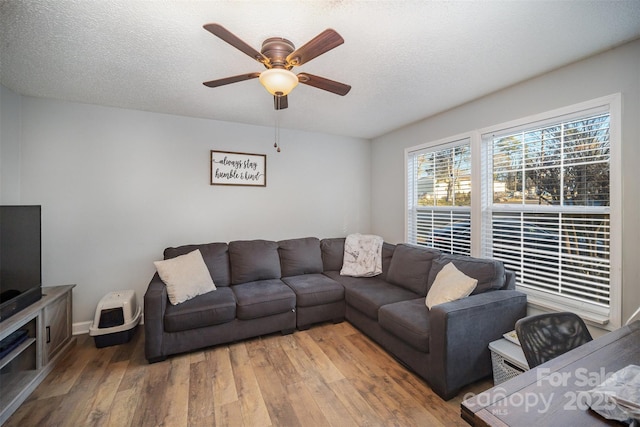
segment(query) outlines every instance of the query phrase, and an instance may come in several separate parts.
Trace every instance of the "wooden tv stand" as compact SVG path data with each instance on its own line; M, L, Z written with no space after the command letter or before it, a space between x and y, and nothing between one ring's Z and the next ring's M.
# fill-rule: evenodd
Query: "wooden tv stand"
M52 287L43 287L41 299L0 323L0 340L4 339L15 331L22 329L28 331L26 340L0 360L0 425L4 423L27 398L52 370L56 363L66 351L74 345L76 340L72 335L72 290L76 285L67 285Z

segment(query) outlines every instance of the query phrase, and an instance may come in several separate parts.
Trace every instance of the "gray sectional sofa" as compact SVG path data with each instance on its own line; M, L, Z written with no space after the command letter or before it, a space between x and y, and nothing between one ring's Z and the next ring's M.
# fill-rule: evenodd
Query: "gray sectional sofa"
M276 332L291 333L296 329L303 330L316 323L348 321L380 345L402 363L427 381L435 392L444 399L450 399L464 386L491 374L489 343L514 328L515 322L526 315L526 295L515 290L515 276L498 261L445 254L430 248L402 244L392 245L385 242L382 251L382 274L372 277L353 277L341 275L345 238L318 239L311 237L276 242L260 240L181 246L164 250L164 258L169 259L199 249L217 289L176 305L170 303L165 285L156 272L144 296L145 354L150 363L161 361L170 355ZM450 261L465 274L478 280L477 289L468 297L427 308L425 298L440 269Z

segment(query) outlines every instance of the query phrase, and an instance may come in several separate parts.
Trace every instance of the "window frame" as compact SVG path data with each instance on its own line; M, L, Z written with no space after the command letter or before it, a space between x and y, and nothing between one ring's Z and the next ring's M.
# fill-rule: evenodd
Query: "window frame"
M610 204L609 208L610 234L610 269L609 273L610 287L610 300L608 309L602 309L585 302L574 301L564 297L517 286L517 288L527 294L529 305L542 309L567 310L575 312L588 321L606 329L615 329L621 325L621 281L622 277L621 262L621 196L622 192L621 179L621 106L621 95L618 93L504 123L479 130L479 134L483 148L483 156L481 160L485 167L481 183L487 187L493 183L493 172L488 158L489 152L487 135L491 135L533 127L541 123L552 122L558 118L565 120L586 116L591 111L601 110L609 112L610 170ZM492 191L484 191L482 201L482 229L486 230L493 212ZM483 245L481 255L489 256L487 245ZM510 210L509 205L500 205L500 211ZM519 207L510 207L516 212Z
M527 294L529 306L545 310L572 311L578 314L588 322L608 330L613 330L621 326L622 292L622 173L621 94L618 93L517 119L411 147L404 149L405 181L405 239L410 241L409 165L408 156L418 151L440 147L444 149L462 140L469 139L471 150L471 179L472 187L471 210L471 256L491 257L490 249L485 242L490 231L493 202L493 173L486 136L535 126L540 123L549 122L559 118L566 121L572 117L582 117L592 110L603 109L609 112L610 170L610 204L609 209L610 233L610 276L610 300L608 309L594 309L593 305L564 297L522 288L517 284L517 288Z

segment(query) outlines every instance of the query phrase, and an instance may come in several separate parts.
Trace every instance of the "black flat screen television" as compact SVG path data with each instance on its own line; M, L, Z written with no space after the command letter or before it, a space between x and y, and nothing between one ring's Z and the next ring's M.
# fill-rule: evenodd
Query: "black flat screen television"
M42 298L41 283L41 206L0 206L0 321L4 320Z

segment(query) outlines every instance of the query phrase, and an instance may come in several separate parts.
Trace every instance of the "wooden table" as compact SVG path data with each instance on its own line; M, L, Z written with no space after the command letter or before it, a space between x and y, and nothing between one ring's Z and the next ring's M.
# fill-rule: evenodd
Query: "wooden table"
M586 392L594 388L615 372L631 364L640 365L640 320L609 333L520 375L491 389L463 401L461 405L461 417L472 426L571 426L622 425L615 421L607 420L589 408L591 397Z

